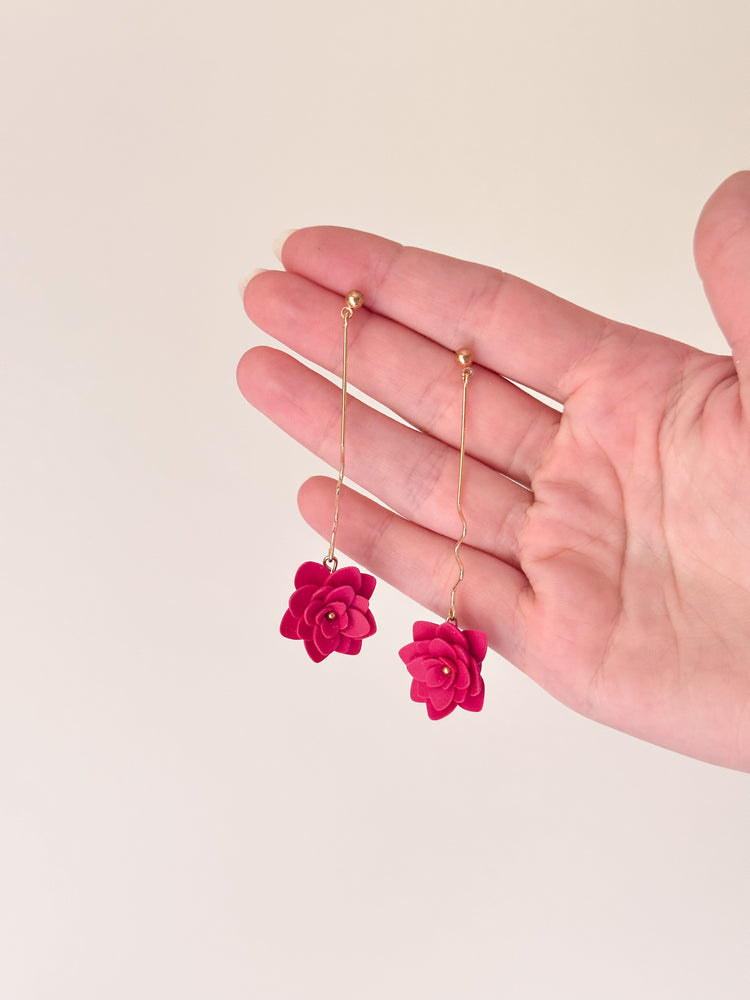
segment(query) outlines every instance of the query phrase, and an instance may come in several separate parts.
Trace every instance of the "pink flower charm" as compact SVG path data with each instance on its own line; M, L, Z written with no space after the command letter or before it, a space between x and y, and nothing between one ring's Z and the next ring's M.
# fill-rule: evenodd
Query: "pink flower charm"
M413 642L402 648L399 654L413 678L411 689L412 701L426 704L429 719L438 720L448 715L458 706L468 711L477 712L482 709L484 698L484 683L481 673L482 662L487 652L487 638L484 632L476 630L461 630L452 622L435 623L419 621L413 625Z
M287 638L303 640L307 652L313 661L320 662L333 652L355 655L360 651L363 640L376 632L376 624L368 603L377 581L375 577L361 572L353 566L331 571L321 563L309 561L302 564L296 574L294 584L296 588L289 601L289 606L281 621L280 632Z

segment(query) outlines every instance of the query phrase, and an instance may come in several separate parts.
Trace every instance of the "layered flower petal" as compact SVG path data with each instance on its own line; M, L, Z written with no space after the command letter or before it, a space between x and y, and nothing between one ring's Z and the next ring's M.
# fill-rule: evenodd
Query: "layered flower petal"
M288 638L302 640L309 655L314 662L320 662L333 652L354 655L360 651L363 640L376 632L376 623L369 606L369 599L373 592L376 581L374 577L352 566L332 571L322 563L306 562L299 567L295 576L295 587L280 625L281 634Z
M304 585L296 590L292 596L289 603L290 610L295 617L299 617L303 615L305 610L318 588L314 585Z
M327 581L330 575L330 571L321 563L309 561L302 564L296 573L294 583L295 589L299 589L306 585L314 585L318 587Z
M458 706L468 711L481 711L484 698L484 683L481 673L482 662L487 650L486 634L477 630L462 631L452 622L434 623L419 621L413 625L413 641L402 648L399 654L413 679L410 694L413 701L425 704L429 719L442 719Z
M441 712L454 706L453 690L444 688L434 688L429 691L428 700L433 708Z
M283 637L295 639L300 638L298 631L298 620L291 610L290 608L284 615L281 622L280 630Z
M371 634L371 623L365 614L355 608L350 607L348 611L348 620L346 626L341 629L347 637L363 639Z

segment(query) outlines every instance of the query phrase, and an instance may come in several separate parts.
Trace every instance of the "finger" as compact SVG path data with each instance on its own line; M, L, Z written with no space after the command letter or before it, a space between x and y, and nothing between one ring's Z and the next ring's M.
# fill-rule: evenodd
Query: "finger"
M451 589L456 579L456 565L453 555L454 541L408 521L345 487L342 496L342 516L337 537L341 550L373 573L439 616L447 615ZM529 591L527 580L520 571L466 545L461 551L466 576L457 591L456 608L460 628L478 628L487 632L489 644L508 660L522 667L523 617L520 608L521 597ZM305 483L298 496L299 507L306 521L325 538L329 533L335 486L331 480L316 477Z
M350 287L360 288L371 309L425 335L453 351L465 345L471 349L480 364L562 403L585 375L579 370L594 352L603 336L612 337L614 327L602 318L522 280L492 268L401 245L372 235L331 226L293 231L281 249L285 268L343 293Z
M350 323L349 342L349 381L415 426L453 445L459 442L461 400L457 370L451 352L427 338L388 319L367 311L367 302ZM488 369L481 369L481 376L472 381L472 431L469 447L472 455L527 486L559 427L559 413ZM341 297L298 276L281 272L263 272L252 280L245 291L244 302L249 316L258 326L312 362L338 374L341 366L340 310Z
M461 528L456 506L458 455L455 449L384 415L352 397L347 404L346 476L379 498L404 517L421 524L440 534L459 536ZM251 350L243 357L238 369L238 383L247 399L299 442L334 467L339 465L341 391L321 376L281 352L263 347ZM473 546L517 565L518 559L518 538L531 501L531 492L468 456L464 466L463 506L469 525L469 539Z
M709 199L700 217L695 233L695 254L697 266L705 287L706 294L715 316L733 352L738 372L742 378L750 378L750 171L743 171L727 179Z

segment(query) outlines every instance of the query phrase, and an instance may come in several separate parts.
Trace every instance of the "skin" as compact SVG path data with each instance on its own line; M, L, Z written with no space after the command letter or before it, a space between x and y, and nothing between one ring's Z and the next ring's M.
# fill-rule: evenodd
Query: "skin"
M402 418L406 424L353 399L348 410L346 476L382 501L382 505L345 489L337 546L364 567L444 618L456 572L452 549L458 532L455 504L460 420L460 377L452 352L466 345L476 359L469 387L464 505L470 529L463 555L467 573L456 598L459 625L486 631L490 645L559 700L585 716L656 744L723 766L750 771L750 171L725 180L704 208L695 236L695 258L712 308L732 355L709 355L675 341L605 319L497 270L411 248L368 234L330 227L296 230L281 251L285 272L261 271L245 288L244 303L249 319L293 351L336 375L340 373L342 295L355 286L366 298L350 325L349 382ZM283 352L260 346L244 354L238 367L238 383L245 397L286 432L336 468L338 464L340 389ZM330 531L334 481L317 477L303 485L298 500L303 517L325 538ZM507 380L530 387L563 407L543 403Z

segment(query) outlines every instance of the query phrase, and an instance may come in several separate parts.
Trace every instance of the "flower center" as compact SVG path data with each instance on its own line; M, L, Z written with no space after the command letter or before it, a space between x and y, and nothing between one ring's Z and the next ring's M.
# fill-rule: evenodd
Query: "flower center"
M442 673L447 676L451 674L451 669L448 665L444 665L442 669Z
M336 620L337 616L336 612L334 611L329 611L326 616L328 620L332 621Z

